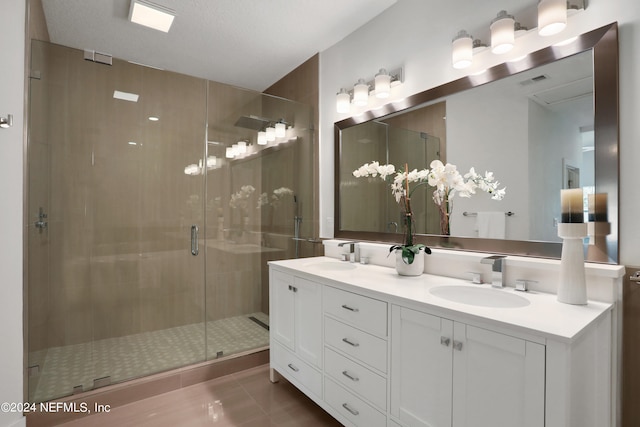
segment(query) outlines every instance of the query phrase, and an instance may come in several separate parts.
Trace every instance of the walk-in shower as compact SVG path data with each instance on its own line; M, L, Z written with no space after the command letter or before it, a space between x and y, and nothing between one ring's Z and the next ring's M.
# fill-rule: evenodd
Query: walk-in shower
M199 362L265 348L268 344L268 261L312 254L315 248L308 240L313 234L313 113L309 106L247 90L113 59L111 66L83 60L83 51L38 41L32 44L28 156L28 401L39 402ZM257 143L258 133L278 122L285 123L285 134L264 145Z

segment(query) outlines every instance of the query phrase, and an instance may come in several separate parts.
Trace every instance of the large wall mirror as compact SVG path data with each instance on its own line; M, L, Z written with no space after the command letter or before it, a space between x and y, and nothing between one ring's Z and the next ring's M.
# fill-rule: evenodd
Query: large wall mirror
M469 76L414 95L402 101L335 123L336 160L335 237L342 238L394 242L401 242L402 224L398 207L386 183L378 179L355 178L352 172L365 163L376 161L400 166L407 163L410 170L428 168L433 159L456 165L463 175L473 166L479 174L490 170L506 189L506 197L499 202L480 192L471 198L454 198L450 236L440 236L438 207L431 201L432 187L424 186L411 198L419 240L428 246L553 258L560 258L561 242L557 235L557 223L560 219L560 189L583 188L585 220L589 218L588 194L606 194L606 218L598 215L597 222L589 226L590 234L584 241L587 261L618 263L618 54L617 27L615 23L583 34L570 44L542 49L517 62L498 65L477 76ZM491 218L502 215L504 220L491 222Z

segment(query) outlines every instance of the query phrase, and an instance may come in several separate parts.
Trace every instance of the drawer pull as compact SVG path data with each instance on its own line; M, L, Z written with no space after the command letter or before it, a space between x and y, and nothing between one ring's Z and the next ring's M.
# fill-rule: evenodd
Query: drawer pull
M450 345L451 339L447 337L441 337L440 343L445 346L448 347Z
M359 343L357 343L353 342L346 338L343 338L342 341L354 347L359 347Z
M292 364L288 364L288 367L295 372L299 372L299 368L298 368Z
M359 312L359 309L351 307L345 304L343 304L342 307L343 308L350 311L355 312Z
M359 411L356 410L350 407L347 403L344 403L342 404L343 408L344 408L352 414L356 416L359 415Z
M461 351L463 346L463 343L459 341L454 340L453 343L453 349L459 351Z
M290 291L297 292L297 288L293 286L289 285L288 287Z
M343 375L351 380L355 382L359 381L359 378L348 373L346 370L342 372Z

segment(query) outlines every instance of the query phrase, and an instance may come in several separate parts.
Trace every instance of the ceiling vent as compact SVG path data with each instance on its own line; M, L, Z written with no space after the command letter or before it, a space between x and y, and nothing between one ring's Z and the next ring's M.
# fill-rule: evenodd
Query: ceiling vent
M542 74L544 75L539 75L523 81L522 81L518 83L522 86L527 86L551 79L548 75Z

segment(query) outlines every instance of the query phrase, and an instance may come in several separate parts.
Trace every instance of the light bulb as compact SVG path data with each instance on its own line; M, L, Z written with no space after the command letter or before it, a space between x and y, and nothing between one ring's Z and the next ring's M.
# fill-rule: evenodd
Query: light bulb
M336 94L336 109L338 113L349 113L350 109L350 96L348 92L343 88Z
M538 4L538 33L542 36L548 36L556 34L562 31L566 27L567 21L567 7L566 0L541 0Z
M383 67L375 77L375 96L382 99L390 97L390 91L391 77Z
M461 30L453 41L452 44L452 64L454 68L459 69L467 68L472 64L473 48L473 39L465 30Z
M257 144L260 145L267 145L267 136L265 131L259 131L258 133Z
M491 49L494 54L503 54L509 51L513 48L515 40L515 35L514 30L515 24L515 20L513 16L507 14L504 10L499 12L496 18L492 22L490 26L491 36Z
M369 87L363 79L359 79L357 84L354 87L354 104L357 106L366 106L368 103Z
M286 125L283 123L280 122L275 124L275 136L276 138L280 138L285 137L286 131Z
M271 126L270 126L266 128L266 139L268 142L272 142L275 141L276 136L275 135L275 128Z

